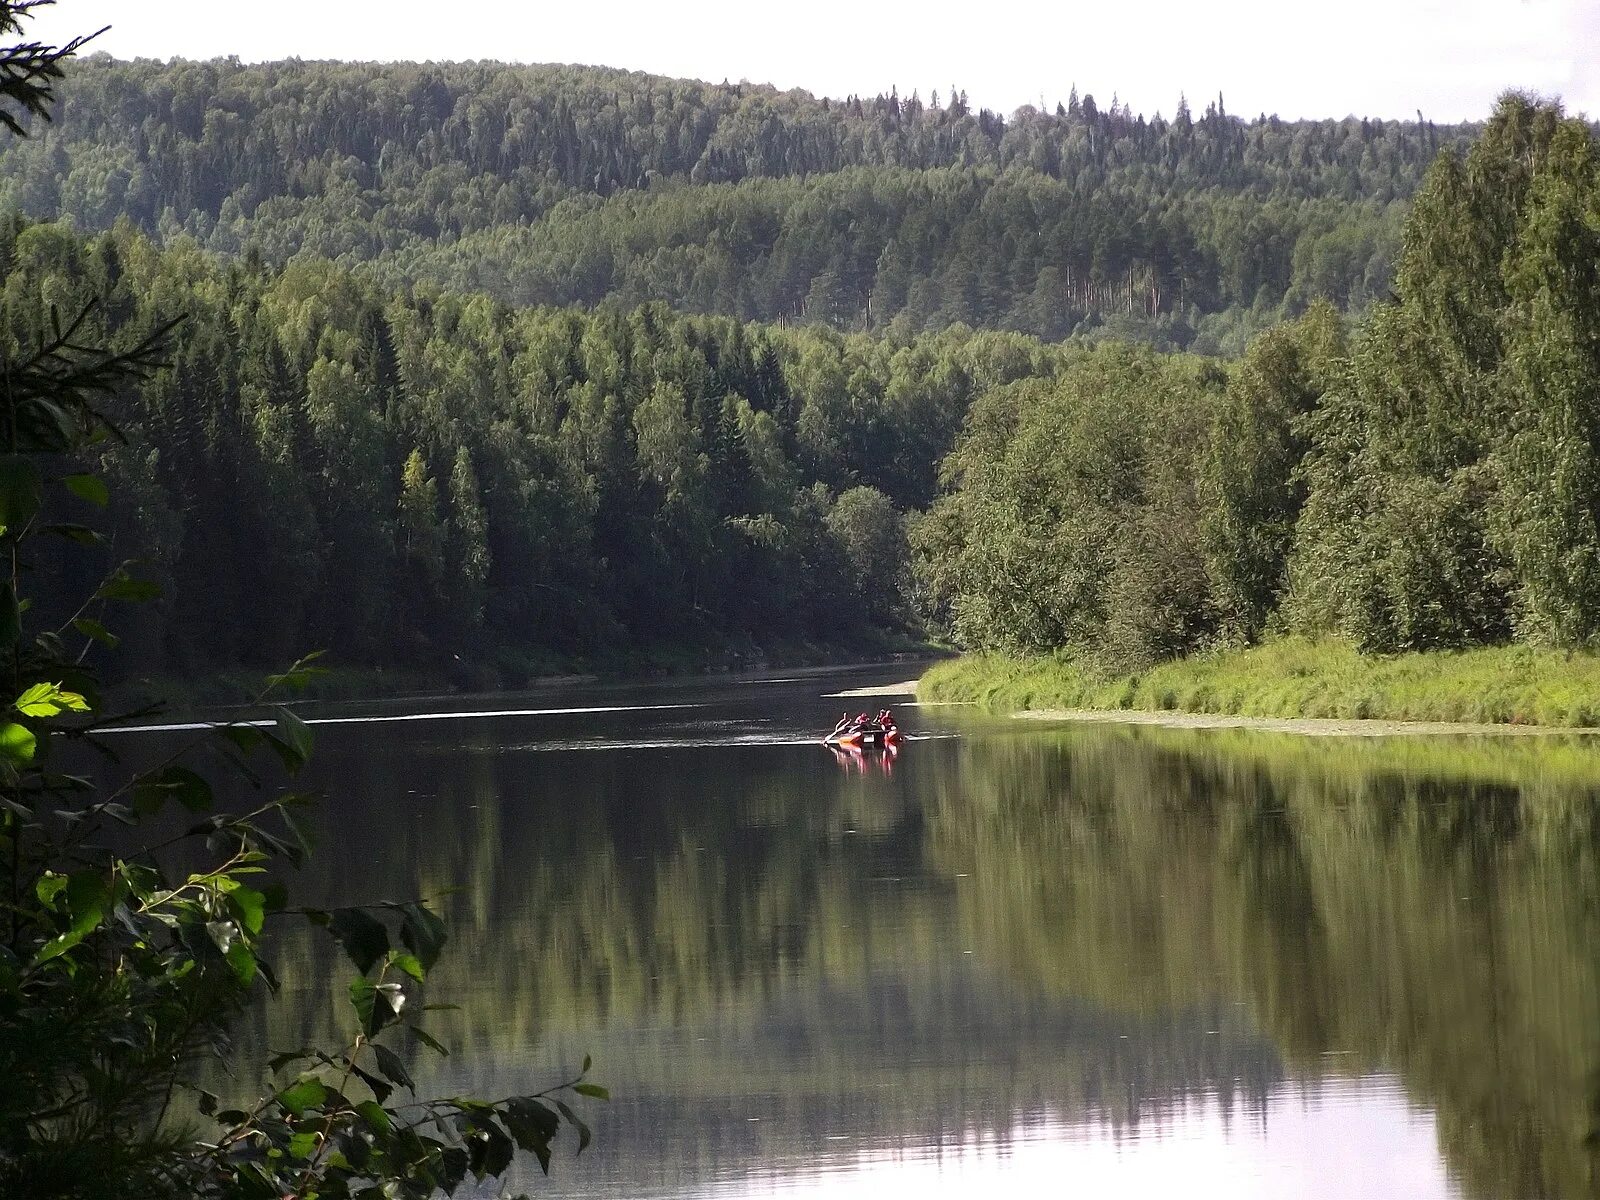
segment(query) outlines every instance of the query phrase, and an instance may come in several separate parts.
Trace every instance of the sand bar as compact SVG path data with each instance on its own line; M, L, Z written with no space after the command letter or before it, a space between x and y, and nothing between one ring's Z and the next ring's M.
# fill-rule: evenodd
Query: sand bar
M1125 724L1194 729L1246 729L1307 735L1360 737L1470 735L1511 736L1598 735L1600 729L1567 727L1486 723L1320 718L1280 718L1166 711L1120 710L1054 710L1025 710L1013 714L1016 718L1039 721Z

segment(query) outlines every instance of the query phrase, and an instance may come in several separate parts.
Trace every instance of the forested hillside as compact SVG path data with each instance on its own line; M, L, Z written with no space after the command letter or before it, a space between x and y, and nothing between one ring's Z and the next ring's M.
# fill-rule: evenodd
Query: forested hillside
M0 205L62 221L0 228L6 335L20 343L46 314L103 298L96 321L126 339L182 314L172 371L115 402L132 441L106 458L129 497L111 552L159 565L167 599L133 639L144 666L269 663L324 644L359 662L493 664L501 679L640 647L748 646L932 627L967 645L1029 650L1070 646L1126 668L1279 630L1340 634L1376 650L1527 639L1582 645L1600 628L1594 384L1600 378L1593 130L1548 105L1510 96L1481 134L1418 123L1240 121L1215 104L1149 120L1077 95L1057 112L971 112L963 96L826 100L744 84L712 86L590 68L94 61L65 85L58 123L0 154Z
M18 352L48 323L47 304L69 316L98 298L87 332L125 343L178 316L170 371L110 399L107 412L130 437L104 451L106 475L118 500L99 567L134 558L164 593L130 627L127 661L145 668L280 664L313 647L335 647L344 662L493 668L511 681L565 661L620 657L639 650L735 651L801 641L841 644L908 628L901 512L932 500L937 460L953 441L971 395L1018 378L1050 375L1069 353L1018 335L957 329L900 342L824 329L760 328L651 307L625 314L511 309L492 300L424 290L402 299L325 262L300 262L282 271L222 262L187 245L165 250L131 230L85 239L57 224L0 227L5 339ZM90 581L64 576L63 596Z
M1551 105L1508 95L1467 156L1442 156L1430 170L1409 217L1391 299L1354 327L1326 306L1257 338L1226 380L1210 365L1133 350L1105 350L1068 364L1056 381L1010 384L981 398L944 473L953 485L915 529L924 584L939 616L965 644L1023 651L1068 648L1129 671L1212 645L1250 643L1275 630L1346 638L1368 651L1423 650L1517 641L1568 648L1593 645L1600 629L1600 154L1594 130Z
M388 287L424 279L522 304L665 302L695 312L852 328L936 329L958 321L1058 338L1074 332L1237 353L1248 333L1321 297L1355 310L1386 294L1404 203L1439 148L1459 144L1469 131L1420 122L1239 120L1213 100L1198 117L1174 96L1175 116L1146 118L1085 95L1046 113L1026 107L1009 118L970 108L962 93L827 100L748 84L714 86L597 68L555 67L117 62L87 59L63 87L55 126L0 152L0 207L102 230L123 217L165 240L183 231L212 250L259 253L274 265L304 251L363 268Z

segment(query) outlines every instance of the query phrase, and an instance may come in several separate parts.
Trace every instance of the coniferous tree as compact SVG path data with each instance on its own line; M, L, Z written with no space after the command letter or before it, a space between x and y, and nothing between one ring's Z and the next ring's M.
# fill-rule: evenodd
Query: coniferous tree
M487 521L469 451L464 445L456 450L449 483L449 510L446 563L451 620L463 628L474 629L482 623L491 562L487 536Z
M420 449L414 447L404 464L400 482L397 529L401 556L401 621L425 644L440 621L446 567L444 535L439 509L438 489Z

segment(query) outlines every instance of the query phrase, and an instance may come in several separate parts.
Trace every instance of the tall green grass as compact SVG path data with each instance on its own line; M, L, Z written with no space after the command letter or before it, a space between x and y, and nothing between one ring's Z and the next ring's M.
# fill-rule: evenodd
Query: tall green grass
M1600 726L1600 655L1512 646L1367 657L1345 643L1287 639L1256 648L1212 653L1162 664L1142 674L1108 676L1065 654L1024 660L980 653L936 665L921 679L920 694L929 700L973 702L997 710L1079 709L1168 711L1284 718L1376 719L1586 727Z

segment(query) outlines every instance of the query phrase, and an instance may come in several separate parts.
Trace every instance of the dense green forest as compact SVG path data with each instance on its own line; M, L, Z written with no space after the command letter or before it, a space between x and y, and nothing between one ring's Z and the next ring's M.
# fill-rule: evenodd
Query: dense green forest
M61 576L64 597L117 559L139 559L164 595L129 628L128 661L143 669L278 664L311 647L336 647L342 660L433 669L460 661L514 680L569 660L621 659L637 648L741 649L786 643L849 644L908 626L901 513L933 499L936 461L954 439L970 396L1014 379L1051 374L1068 353L1018 335L957 329L900 340L679 316L659 306L624 313L510 309L491 300L420 289L409 298L383 293L327 262L299 262L282 271L220 261L188 245L165 250L129 229L86 239L56 224L0 228L5 337L12 348L30 344L51 306L70 314L99 297L88 328L120 344L182 315L169 344L172 370L118 392L106 410L130 437L105 449L103 466L119 500L101 557Z
M1174 116L1148 118L1076 93L1053 112L1024 108L1008 118L969 106L963 93L830 100L748 84L716 86L598 68L431 65L156 63L87 59L63 86L54 124L0 151L0 208L103 230L122 217L166 241L184 232L209 249L259 254L274 265L308 252L362 268L387 287L423 280L520 304L665 302L693 312L861 329L936 330L956 321L1056 338L1075 333L1236 354L1250 332L1323 298L1357 310L1386 295L1405 204L1438 150L1463 144L1471 130L1416 121L1238 119L1218 96L1197 117L1177 96Z
M1508 95L1467 155L1440 155L1413 203L1394 277L1394 295L1353 326L1325 305L1259 337L1226 377L1211 363L1128 348L1105 349L1068 363L1056 380L1014 382L979 399L959 446L943 469L951 488L915 530L924 588L939 617L962 643L1022 652L1071 647L1125 670L1212 645L1247 643L1275 630L1345 637L1366 650L1435 649L1518 640L1566 648L1591 645L1600 631L1600 167L1594 130L1552 105Z
M1434 1134L1453 1188L1468 1196L1591 1194L1600 1126L1593 750L1579 742L1233 740L1079 727L1023 735L936 715L910 769L832 763L773 718L699 714L659 742L631 709L396 714L394 732L277 706L320 673L303 651L461 684L514 684L567 665L904 647L931 633L1073 671L1126 693L1251 645L1270 688L1316 655L1503 692L1502 654L1547 662L1591 713L1600 625L1600 139L1554 105L1510 94L1481 130L1406 123L1238 121L1221 104L1151 120L1075 95L1056 112L974 113L962 95L830 99L589 69L93 62L64 85L59 125L42 122L70 46L0 46L0 128L39 135L0 154L0 671L0 846L9 929L0 964L0 1194L141 1197L434 1195L547 1173L558 1134L586 1148L599 1062L621 1097L585 1188L644 1178L659 1191L888 1156L951 1163L974 1138L1006 1155L1033 1127L1108 1126L1114 1141L1217 1107L1225 1124L1399 1082L1411 1133ZM104 703L98 648L121 647L116 673L278 669L235 722L158 725ZM767 743L742 766L706 770L701 730ZM752 708L745 680L679 706ZM23 36L30 0L0 0L0 40ZM448 896L467 952L443 966ZM816 688L791 680L795 719L810 723ZM530 1062L570 1062L534 1093ZM341 798L318 817L306 804L320 784ZM313 723L336 754L312 763Z
M106 451L107 468L129 498L109 552L154 563L167 599L131 638L141 667L266 663L319 644L362 662L491 665L502 680L643 647L753 647L930 628L964 645L1026 651L1075 646L1122 670L1275 631L1344 635L1368 650L1423 649L1519 639L1585 645L1600 626L1596 366L1593 130L1546 104L1510 96L1482 131L1417 123L1240 121L1221 106L1151 120L1078 96L1055 112L974 113L962 96L828 100L744 84L712 86L591 68L92 61L65 86L58 122L0 154L0 201L18 214L0 233L6 335L19 346L48 311L103 300L92 322L124 341L182 314L171 372L116 398L131 444Z

